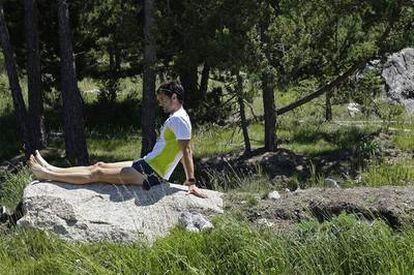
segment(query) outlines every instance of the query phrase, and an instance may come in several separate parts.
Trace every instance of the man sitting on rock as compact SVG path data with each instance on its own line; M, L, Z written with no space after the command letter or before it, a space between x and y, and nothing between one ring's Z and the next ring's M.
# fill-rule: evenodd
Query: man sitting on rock
M157 92L157 99L160 106L164 112L170 114L161 129L160 136L151 152L142 158L135 161L128 161L112 163L99 162L94 165L65 168L61 168L51 165L44 160L38 151L30 157L28 162L30 169L37 179L42 180L51 180L76 184L100 183L119 184L131 184L142 185L144 189L148 190L153 186L159 184L165 180L168 180L180 160L183 164L186 175L186 180L183 185L188 186L188 194L192 194L203 198L207 197L195 186L194 167L193 158L190 143L192 126L188 115L183 106L184 89L181 85L175 82L169 82L160 86Z

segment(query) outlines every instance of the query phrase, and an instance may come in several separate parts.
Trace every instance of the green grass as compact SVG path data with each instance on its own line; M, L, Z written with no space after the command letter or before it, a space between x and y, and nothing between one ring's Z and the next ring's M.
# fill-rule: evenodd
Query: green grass
M140 155L141 147L141 138L136 134L132 134L121 137L115 138L87 138L88 149L90 153L90 158L96 162L99 161L112 162L117 161L138 159Z
M234 125L230 127L224 127L216 125L204 125L194 131L193 138L194 151L196 158L210 157L218 154L235 151L241 151L244 147L243 139L240 128L238 126ZM263 125L259 124L253 124L249 126L249 135L252 148L263 147Z
M393 139L393 143L395 146L395 147L405 151L414 151L414 130L409 131L411 132L401 132L396 135Z
M26 231L15 230L14 233L0 236L0 273L5 274L113 274L121 273L132 274L305 274L347 274L351 273L366 274L408 274L414 269L414 229L408 229L403 233L394 233L383 222L376 222L371 225L357 220L350 216L343 215L323 224L311 221L299 225L289 232L273 233L267 230L253 230L245 223L227 215L214 220L215 230L198 234L176 229L167 237L158 241L151 247L138 243L126 245L106 243L85 244L65 242L53 236L41 232L30 230Z
M361 173L361 180L360 185L364 186L377 187L389 185L397 186L414 185L414 160L406 160L395 164L382 163L376 164L371 165L367 170Z
M9 209L14 209L21 200L23 194L23 190L30 181L31 180L29 171L25 168L19 170L16 174L9 173L5 173L2 177L3 177L2 183L0 187L0 205L6 206Z

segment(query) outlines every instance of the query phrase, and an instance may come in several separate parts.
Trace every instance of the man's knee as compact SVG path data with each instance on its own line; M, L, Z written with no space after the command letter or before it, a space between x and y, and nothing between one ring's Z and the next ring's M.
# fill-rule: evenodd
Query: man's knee
M93 181L98 181L102 179L103 171L101 167L98 166L93 168L90 175L90 179Z
M92 168L102 168L106 165L105 164L104 162L98 162L92 166L94 167Z

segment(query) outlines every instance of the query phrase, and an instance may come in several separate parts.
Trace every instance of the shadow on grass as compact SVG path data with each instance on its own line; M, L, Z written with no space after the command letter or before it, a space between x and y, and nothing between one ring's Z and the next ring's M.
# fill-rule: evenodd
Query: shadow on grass
M308 145L314 144L320 141L324 141L337 147L341 149L350 149L373 133L366 129L357 127L343 127L332 131L328 129L320 129L312 127L308 128L302 128L296 131L293 135L289 142L301 144ZM327 153L331 153L328 149Z
M141 102L136 99L128 99L120 102L108 103L102 103L96 102L85 104L84 108L85 114L86 128L92 132L101 134L102 135L106 134L112 136L110 137L116 136L120 129L140 129L141 117ZM47 128L53 131L61 131L62 127L62 114L61 109L50 109L50 108L45 111L45 121Z

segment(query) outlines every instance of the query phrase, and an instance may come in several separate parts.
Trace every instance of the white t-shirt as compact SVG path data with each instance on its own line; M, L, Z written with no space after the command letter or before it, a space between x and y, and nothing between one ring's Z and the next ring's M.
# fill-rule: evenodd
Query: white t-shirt
M178 140L190 140L192 128L190 118L182 106L180 109L170 115L168 119L164 123L161 129L160 136L155 145L152 151L143 158L156 173L164 179L168 180L183 155L179 145Z

